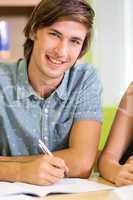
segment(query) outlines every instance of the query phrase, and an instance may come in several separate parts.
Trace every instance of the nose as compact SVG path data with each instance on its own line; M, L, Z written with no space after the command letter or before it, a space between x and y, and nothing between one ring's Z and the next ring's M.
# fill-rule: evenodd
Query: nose
M66 58L68 54L69 47L68 46L68 41L64 40L60 40L62 41L59 41L54 50L55 50L56 56L60 58Z

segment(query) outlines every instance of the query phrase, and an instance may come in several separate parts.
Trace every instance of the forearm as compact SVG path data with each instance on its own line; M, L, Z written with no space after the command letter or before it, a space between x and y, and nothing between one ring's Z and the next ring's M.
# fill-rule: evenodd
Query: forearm
M88 178L91 172L93 164L93 161L89 160L89 156L90 155L86 156L80 152L78 152L74 149L72 148L68 148L70 149L67 149L59 151L54 152L53 154L58 157L62 158L65 162L69 169L68 175L69 177L73 177Z
M18 156L20 157L14 156L13 157L7 156L0 156L0 181L9 181L13 182L16 181L21 181L21 165L24 163L29 162L35 159L36 158L38 157L36 156Z
M2 161L0 161L0 181L10 181L12 182L19 181L20 177L20 163L18 162Z
M72 177L88 178L91 173L92 168L94 164L98 148L98 144L100 136L101 125L102 124L95 121L82 120L78 122L77 122L74 124L70 134L69 145L68 149L63 150L56 152L53 154L63 159L68 167L69 169L69 176Z
M13 162L20 162L18 161L23 162L32 161L33 160L42 155L33 155L31 156L0 156L0 163L5 161L6 163L6 161Z

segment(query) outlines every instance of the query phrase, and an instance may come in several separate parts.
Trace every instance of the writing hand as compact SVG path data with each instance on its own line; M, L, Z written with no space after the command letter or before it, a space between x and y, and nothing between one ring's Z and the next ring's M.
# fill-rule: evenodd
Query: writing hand
M64 173L69 171L63 159L53 156L46 155L42 155L40 156L39 156L34 160L28 162L22 163L21 162L20 169L20 181L38 185L49 185L54 183L58 181L64 177Z

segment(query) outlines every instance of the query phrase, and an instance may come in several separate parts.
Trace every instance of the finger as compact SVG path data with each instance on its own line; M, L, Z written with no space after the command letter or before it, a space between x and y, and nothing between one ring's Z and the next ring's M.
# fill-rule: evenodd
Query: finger
M124 178L127 180L132 181L133 184L133 173L127 172L129 173L126 173Z
M60 178L53 176L49 175L48 179L49 183L49 184L53 184L59 182L59 180L62 180Z
M64 176L64 169L58 167L52 164L54 163L52 162L47 159L48 160L44 160L42 164L40 173L43 173L42 176L45 172L45 174L49 174L58 178L63 178Z
M62 169L53 165L51 166L55 167L49 171L53 173L52 174L54 173L54 175L60 178L63 178L66 177L64 178L68 177L68 169L67 171L64 169Z
M67 173L69 170L63 159L62 159L55 157L51 157L50 162L52 165L58 167L56 168L61 168L65 170Z
M57 178L53 176L49 175L46 176L42 179L38 179L38 181L34 181L36 182L34 184L42 186L44 186L42 185L47 186L53 184L59 181L60 179ZM31 182L33 185L33 181Z
M50 183L48 179L47 181L46 177L45 179L41 179L35 180L35 184L32 180L31 184L33 184L41 186L46 186L51 185L51 181Z
M124 178L122 186L123 185L132 185L133 184L133 180L125 179Z
M131 159L133 160L133 155L132 155L128 158Z
M116 186L120 186L133 184L133 181L130 180L124 177L118 177L115 181Z
M130 167L129 171L132 175L133 173L133 163Z
M43 180L42 178L40 182L41 184L42 185L50 185L55 183L59 181L60 179L60 178L55 176L48 173L46 174L44 174Z
M126 171L131 174L133 174L133 161L128 162L130 163L126 163L125 167L126 165Z
M54 183L58 181L62 178L64 177L64 171L58 168L54 167L51 165L47 163L47 165L44 164L39 172L37 176L38 177L37 180L34 181L37 181L37 184L42 185L49 185Z
M48 164L46 168L48 168L46 170L49 175L50 173L50 175L61 179L62 178L64 177L64 169L62 169L58 167L52 166L54 165L49 164L49 166Z
M52 157L48 155L44 155L43 157L46 161L47 159L47 162L57 168L63 169L64 171L64 176L68 174L69 170L64 161L64 160L55 156Z
M126 162L127 163L131 162L132 161L133 163L133 156L130 156Z

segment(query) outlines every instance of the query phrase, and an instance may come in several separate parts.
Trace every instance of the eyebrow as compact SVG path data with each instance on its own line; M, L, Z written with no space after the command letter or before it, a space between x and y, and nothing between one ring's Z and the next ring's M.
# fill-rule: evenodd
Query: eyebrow
M53 28L50 28L50 31L54 31L55 32L61 36L64 35L62 33L57 30ZM82 38L74 36L74 37L71 38L74 40L76 40L82 42L84 41Z
M52 31L56 32L61 35L62 35L61 32L60 32L57 30L53 28L49 28L50 31Z

